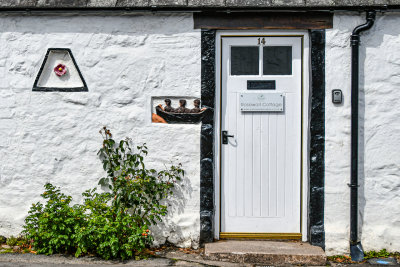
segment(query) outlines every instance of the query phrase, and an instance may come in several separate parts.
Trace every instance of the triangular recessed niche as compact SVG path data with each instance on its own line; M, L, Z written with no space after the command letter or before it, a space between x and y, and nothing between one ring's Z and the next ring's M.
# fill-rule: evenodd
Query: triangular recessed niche
M74 92L88 91L86 83L82 75L74 58L70 49L64 48L49 48L47 52L33 86L33 91L51 91ZM57 75L55 69L59 64L67 70L61 75Z

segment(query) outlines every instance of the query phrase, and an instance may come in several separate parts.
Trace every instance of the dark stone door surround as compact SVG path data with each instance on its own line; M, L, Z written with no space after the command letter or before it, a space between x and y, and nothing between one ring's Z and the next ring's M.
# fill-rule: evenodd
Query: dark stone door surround
M308 172L309 176L308 209L308 239L311 244L325 248L324 215L324 167L325 121L325 30L321 30L309 30L310 42L310 51L311 63L310 67L311 75L310 85L309 124L309 168ZM210 111L208 115L203 119L201 129L201 147L200 166L201 170L200 179L200 244L214 241L214 168L218 167L218 163L214 162L214 116L216 88L215 79L215 56L216 30L203 30L201 32L201 99L203 107L207 107Z

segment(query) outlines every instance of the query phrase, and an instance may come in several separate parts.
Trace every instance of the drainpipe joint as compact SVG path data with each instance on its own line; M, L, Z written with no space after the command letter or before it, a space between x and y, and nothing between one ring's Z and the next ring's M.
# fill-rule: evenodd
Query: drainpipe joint
M359 46L360 42L360 35L358 34L352 34L350 40L351 47L352 46Z

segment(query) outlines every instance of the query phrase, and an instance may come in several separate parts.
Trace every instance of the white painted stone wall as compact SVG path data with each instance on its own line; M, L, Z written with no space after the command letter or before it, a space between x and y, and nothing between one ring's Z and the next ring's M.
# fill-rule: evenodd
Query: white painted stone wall
M400 251L400 104L400 13L388 13L384 15L378 14L374 27L361 35L360 58L360 157L359 221L361 241L365 250L379 250L385 248L391 251ZM350 142L351 122L350 118L351 86L350 74L351 68L351 51L349 40L352 31L354 27L365 22L365 14L334 14L334 28L326 31L326 115L325 200L326 251L328 255L349 253L350 191L347 185L350 181ZM331 90L337 88L342 89L344 94L344 103L340 105L333 105L331 99Z
M174 206L157 238L158 243L167 240L180 246L197 246L199 238L199 160L200 125L178 125L152 124L150 120L151 96L187 96L200 97L200 32L193 29L192 15L188 14L175 15L163 15L55 17L0 16L0 167L0 235L18 234L31 203L39 200L45 182L52 182L79 202L81 192L96 185L99 178L104 175L97 153L102 139L98 132L103 125L110 127L116 138L131 137L137 144L147 142L150 152L147 162L153 167L163 168L164 164L181 162L187 173L183 195L178 195L182 205ZM361 56L361 106L360 159L362 163L360 173L360 229L364 250L377 250L385 248L391 251L400 251L400 154L397 150L400 146L400 107L397 103L400 96L400 14L378 15L375 27L362 35ZM349 189L347 185L350 179L350 54L349 37L353 28L365 21L364 15L334 14L334 29L327 30L326 65L326 139L325 215L326 249L328 255L348 253L349 243ZM51 47L71 48L89 88L88 93L32 92L32 87L46 51ZM331 101L331 89L343 89L344 101L343 105L333 105Z
M60 187L64 192L73 196L76 201L80 201L82 192L97 185L98 180L104 175L101 163L96 154L103 141L98 130L106 124L112 131L116 139L131 137L136 144L147 143L149 148L148 165L160 169L171 163L182 163L187 175L184 181L183 193L177 195L176 200L178 204L171 208L171 213L156 238L157 242L169 241L179 246L197 246L199 239L200 125L172 125L151 123L151 96L185 96L200 97L200 31L193 29L192 14L168 15L138 15L126 16L18 16L0 16L0 223L0 235L10 236L20 233L23 222L31 203L39 201L45 183L50 182ZM90 92L65 93L59 92L32 92L32 87L47 48L70 48L87 83Z

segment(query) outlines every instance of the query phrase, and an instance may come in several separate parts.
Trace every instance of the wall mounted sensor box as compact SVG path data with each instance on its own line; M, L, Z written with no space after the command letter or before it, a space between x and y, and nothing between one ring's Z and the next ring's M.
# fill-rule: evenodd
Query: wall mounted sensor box
M343 99L342 92L340 89L333 89L332 92L332 102L335 104L341 104Z

